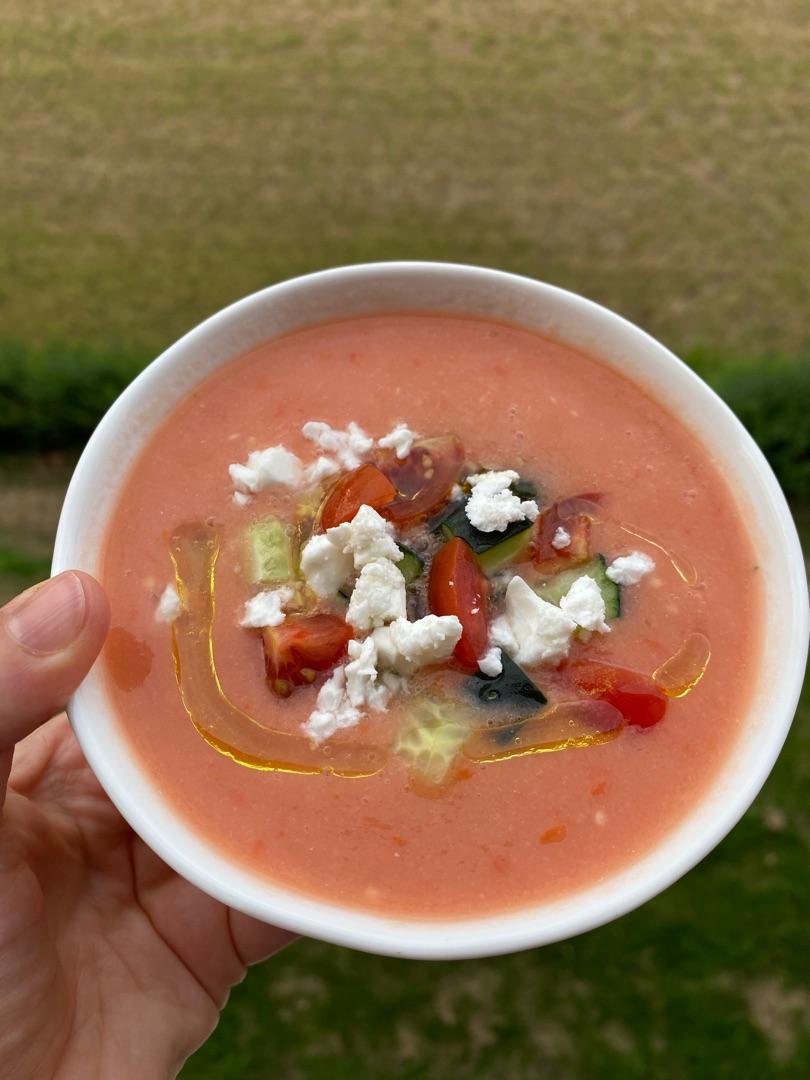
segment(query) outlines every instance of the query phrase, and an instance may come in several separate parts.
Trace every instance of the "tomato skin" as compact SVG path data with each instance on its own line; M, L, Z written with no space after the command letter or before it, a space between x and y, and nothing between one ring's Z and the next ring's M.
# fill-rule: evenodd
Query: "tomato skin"
M536 528L534 564L542 573L551 574L590 562L590 520L598 508L595 502L600 496L592 495L565 499L547 508L539 517ZM563 528L572 537L566 548L558 549L552 545L558 528Z
M324 530L352 520L362 505L368 505L377 510L396 496L396 489L389 479L371 463L365 463L340 478L326 499L321 514L321 526Z
M608 702L620 711L629 725L646 728L657 724L663 717L667 709L668 699L649 676L629 670L612 667L595 662L582 660L571 663L567 669L572 681L577 688Z
M386 505L378 509L381 515L400 528L410 526L435 514L449 501L453 487L458 481L465 454L463 445L456 436L449 435L415 441L409 454L403 459L398 459L394 450L379 450L375 457L376 464L396 488L395 497Z
M279 626L263 628L262 633L265 655L266 675L269 686L279 696L288 697L295 686L309 684L314 680L316 672L329 669L344 656L353 630L340 616L317 612L312 614L288 616Z
M428 598L431 612L439 616L456 615L462 626L462 635L454 650L454 659L465 671L472 673L478 670L478 660L486 652L488 645L488 613L489 585L470 546L461 538L455 537L442 546L435 555L431 567L428 588Z

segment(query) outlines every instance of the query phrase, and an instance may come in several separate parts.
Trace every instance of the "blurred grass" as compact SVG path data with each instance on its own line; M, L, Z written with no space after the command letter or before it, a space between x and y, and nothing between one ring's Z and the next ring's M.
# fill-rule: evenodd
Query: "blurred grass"
M807 342L810 144L810 88L805 72L810 32L805 0L611 0L607 2L539 0L342 0L142 0L135 5L119 0L5 0L0 18L0 336L36 344L51 337L104 345L112 338L159 350L200 319L240 296L290 275L348 262L394 258L426 258L488 264L568 286L629 316L680 353L702 343L751 355L796 352Z

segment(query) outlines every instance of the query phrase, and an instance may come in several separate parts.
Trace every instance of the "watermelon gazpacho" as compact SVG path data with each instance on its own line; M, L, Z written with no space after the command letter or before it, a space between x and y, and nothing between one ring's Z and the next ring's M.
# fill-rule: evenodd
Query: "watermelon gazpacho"
M548 339L515 328L477 320L418 314L364 317L312 328L267 344L210 378L158 431L129 478L108 538L105 578L113 602L114 626L105 654L109 681L132 745L185 816L232 856L292 888L352 906L416 917L471 915L529 904L601 881L650 849L698 799L732 745L745 691L741 673L755 661L758 605L756 563L740 510L704 449L666 410L617 373Z

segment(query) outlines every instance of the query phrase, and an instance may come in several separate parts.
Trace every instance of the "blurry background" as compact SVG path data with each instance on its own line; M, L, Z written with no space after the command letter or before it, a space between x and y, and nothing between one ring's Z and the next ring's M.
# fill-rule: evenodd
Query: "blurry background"
M0 600L47 573L58 509L75 455L106 406L139 368L202 318L255 289L296 274L351 262L406 258L472 262L523 273L581 292L638 322L698 369L736 409L769 456L790 498L805 539L810 521L810 11L805 0L497 0L21 0L4 0L0 13ZM224 1078L478 1080L800 1077L810 1074L810 799L810 710L806 698L783 757L755 806L720 849L665 895L615 924L559 946L489 961L435 964L379 959L311 942L299 943L239 987L216 1034L183 1070L183 1080Z

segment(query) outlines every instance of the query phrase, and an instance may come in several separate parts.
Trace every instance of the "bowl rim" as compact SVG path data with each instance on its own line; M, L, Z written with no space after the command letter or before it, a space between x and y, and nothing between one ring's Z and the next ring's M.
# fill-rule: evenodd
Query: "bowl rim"
M381 306L405 285L430 281L438 304L445 295L487 297L490 293L517 296L515 324L523 326L533 302L556 312L549 323L526 327L553 335L569 322L609 336L639 359L630 378L647 386L662 378L699 404L701 423L716 425L734 439L734 452L758 485L759 518L768 517L772 540L784 559L785 596L779 599L793 645L785 661L785 681L777 687L776 718L738 788L722 799L722 812L691 835L688 849L680 837L693 815L667 835L646 858L611 878L606 887L585 889L555 902L467 920L392 918L340 907L273 885L230 862L172 814L168 803L151 788L144 770L113 745L115 721L104 712L103 687L96 667L70 700L67 708L75 734L94 772L125 819L165 862L210 895L248 914L305 935L370 952L427 959L460 959L516 951L574 936L624 915L672 884L717 845L747 810L768 776L790 728L804 678L810 620L801 547L787 502L763 454L725 403L668 349L623 317L587 299L553 285L502 271L448 262L391 261L338 267L296 277L255 292L209 317L170 346L128 386L98 425L79 461L67 493L54 547L53 574L69 568L96 570L87 550L101 551L99 519L93 516L98 475L117 453L122 432L135 423L143 424L145 441L163 417L155 413L145 420L144 409L182 371L185 381L201 382L213 369L246 352L245 334L262 333L270 313L282 327L340 292L347 304L371 303L370 311L397 310ZM336 320L334 315L318 320L302 317L299 327ZM674 399L659 386L654 396L668 406ZM572 342L569 335L561 340L587 353L586 341ZM595 357L613 367L618 363L601 352ZM196 375L189 367L192 358L203 367ZM224 356L238 338L243 346ZM254 344L279 335L264 333ZM449 313L466 314L460 305Z

